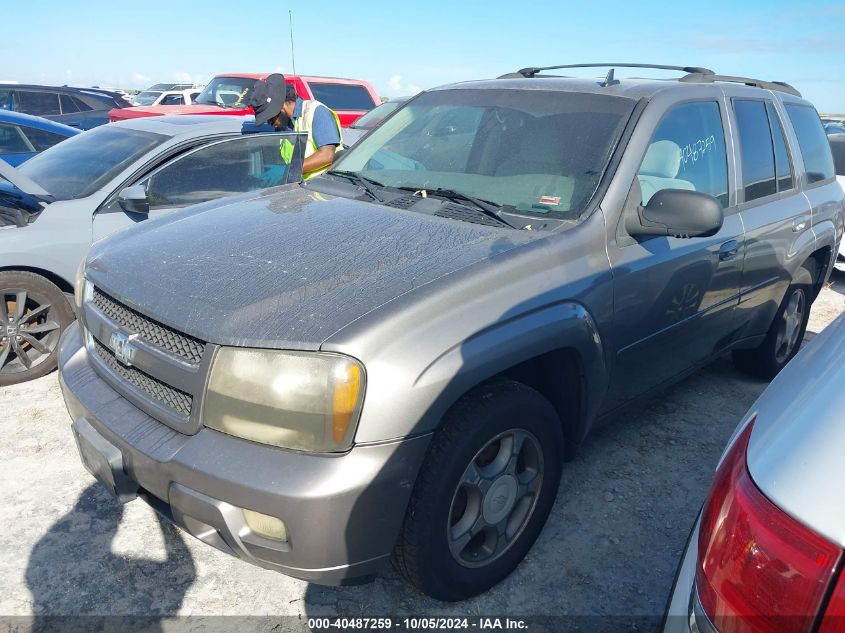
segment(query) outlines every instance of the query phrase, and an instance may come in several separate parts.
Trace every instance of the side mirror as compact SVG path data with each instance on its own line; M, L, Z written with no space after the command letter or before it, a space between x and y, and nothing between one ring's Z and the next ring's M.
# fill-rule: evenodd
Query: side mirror
M635 214L631 214L626 220L626 229L631 236L659 236L666 235L680 238L705 237L715 235L722 227L724 215L721 205L713 196L699 192L677 189L663 189L653 195L645 207L638 206Z
M118 194L118 203L124 211L145 214L149 214L149 203L146 190L144 185L136 184L125 188Z

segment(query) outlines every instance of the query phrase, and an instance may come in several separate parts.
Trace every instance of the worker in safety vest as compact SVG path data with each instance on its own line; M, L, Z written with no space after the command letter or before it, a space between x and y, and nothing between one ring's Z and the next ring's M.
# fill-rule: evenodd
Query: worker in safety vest
M292 85L288 86L283 75L279 73L270 74L265 80L257 80L249 103L255 112L255 125L260 126L266 122L278 131L304 132L308 135L303 166L303 178L307 179L326 171L331 165L337 152L342 146L342 134L339 119L333 111L318 101L300 99ZM280 149L284 159L286 151L292 154L292 143L284 147L284 140ZM291 159L288 155L286 163Z

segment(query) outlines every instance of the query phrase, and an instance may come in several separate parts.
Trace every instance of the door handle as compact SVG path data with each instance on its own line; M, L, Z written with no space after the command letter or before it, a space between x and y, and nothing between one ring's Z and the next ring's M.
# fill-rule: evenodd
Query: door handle
M797 218L793 220L792 229L793 232L799 232L804 230L807 226L809 222L809 218L805 217Z
M738 253L738 244L737 240L731 240L722 244L719 249L719 261L727 261L732 259L736 257Z

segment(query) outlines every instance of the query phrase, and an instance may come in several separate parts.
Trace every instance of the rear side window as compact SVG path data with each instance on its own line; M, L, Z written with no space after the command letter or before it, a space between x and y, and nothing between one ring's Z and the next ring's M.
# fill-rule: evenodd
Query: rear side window
M781 122L774 109L774 107L770 102L766 102L766 107L773 139L776 168L776 172L778 191L783 191L793 188L794 184L792 166L785 140L785 136Z
M309 82L309 86L315 98L333 110L370 110L376 106L369 92L361 85L336 84L332 83L317 83Z
M718 104L714 101L684 103L675 106L666 114L653 135L638 173L638 178L642 193L642 204L645 205L656 192L665 189L681 189L702 192L714 197L726 208L729 202L726 153L722 121Z
M0 154L24 153L33 152L32 148L28 144L19 127L4 123L0 123Z
M764 102L753 100L735 100L734 105L739 133L743 183L746 202L777 193L777 185L775 173L775 160L771 132Z
M817 112L812 107L793 104L786 104L786 110L796 134L803 159L808 183L810 184L834 177L834 166L829 144Z
M830 145L833 155L836 175L841 176L845 176L845 137L841 140L837 139L830 139Z
M66 114L79 112L79 108L74 101L69 95L61 94L59 95L62 113Z
M18 111L37 116L47 116L60 114L59 99L57 94L47 92L25 91L17 91L16 95Z
M38 152L43 151L65 139L66 137L56 133L31 127L25 127L21 129Z
M90 111L94 109L82 100L74 96L70 97L74 104L78 109L78 110L82 112L86 111Z

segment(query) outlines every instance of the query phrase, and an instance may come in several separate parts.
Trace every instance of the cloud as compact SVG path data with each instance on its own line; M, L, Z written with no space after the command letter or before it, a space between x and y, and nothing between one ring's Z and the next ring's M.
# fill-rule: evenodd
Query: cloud
M388 80L387 96L393 96L391 97L413 95L421 91L423 89L416 84L403 82L402 76L398 74L393 74Z
M132 73L131 80L135 83L139 83L148 84L151 82L151 78L137 71Z

